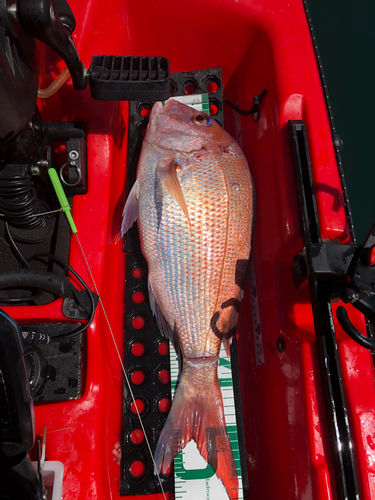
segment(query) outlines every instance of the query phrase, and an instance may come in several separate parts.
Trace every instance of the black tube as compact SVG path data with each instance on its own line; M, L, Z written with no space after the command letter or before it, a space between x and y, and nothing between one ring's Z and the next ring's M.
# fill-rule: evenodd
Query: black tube
M69 270L73 274L86 290L88 294L92 307L90 316L88 321L86 324L71 332L53 337L52 336L50 342L56 342L65 341L78 335L84 331L89 327L93 320L95 315L96 307L92 291L90 289L86 283L70 265L59 258L51 254L37 254L28 259L30 261L42 257L46 257L53 260L57 263L62 267Z
M339 306L336 311L336 315L339 322L341 326L348 335L351 338L357 343L363 347L372 351L375 351L375 339L371 339L367 337L357 330L353 325L349 319L346 310L343 306Z

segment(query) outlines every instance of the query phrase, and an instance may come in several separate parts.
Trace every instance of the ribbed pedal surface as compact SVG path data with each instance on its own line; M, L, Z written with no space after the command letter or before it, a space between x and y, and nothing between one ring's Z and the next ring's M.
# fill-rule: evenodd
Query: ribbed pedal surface
M159 100L168 99L171 93L170 86L170 79L169 60L163 57L145 57L127 56L99 55L92 58L89 74L90 78L90 86L92 97L97 100Z

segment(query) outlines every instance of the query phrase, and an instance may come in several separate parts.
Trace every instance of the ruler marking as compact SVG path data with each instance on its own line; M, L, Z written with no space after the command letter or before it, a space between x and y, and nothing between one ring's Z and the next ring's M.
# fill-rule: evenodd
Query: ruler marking
M193 498L204 498L207 500L228 500L228 495L222 483L213 472L211 468L207 465L205 467L197 469L201 478L203 473L207 469L209 477L202 479L193 479L195 469L191 469L192 464L198 463L198 460L202 460L198 451L195 442L190 442L185 449L175 458L175 478L176 500L190 500ZM243 500L242 480L239 453L238 437L236 425L236 418L234 400L232 376L230 360L226 355L225 349L222 347L220 351L220 363L218 369L218 376L223 399L224 413L227 430L233 453L234 460L239 482L238 500ZM172 395L173 397L176 385L176 381L179 371L176 357L172 346L170 347L171 367L171 379ZM190 475L191 480L183 480L180 475L186 474ZM180 490L183 486L184 490Z

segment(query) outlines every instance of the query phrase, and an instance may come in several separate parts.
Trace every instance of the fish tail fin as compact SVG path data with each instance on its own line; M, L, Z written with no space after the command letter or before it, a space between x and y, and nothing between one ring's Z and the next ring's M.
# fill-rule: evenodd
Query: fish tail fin
M158 443L155 455L156 468L162 472L167 470L175 457L186 445L190 440L194 439L202 456L212 467L217 475L222 481L231 500L238 500L238 477L229 438L226 430L222 397L217 372L217 359L207 363L207 359L202 362L198 359L191 363L185 359L181 378L175 394L172 406Z

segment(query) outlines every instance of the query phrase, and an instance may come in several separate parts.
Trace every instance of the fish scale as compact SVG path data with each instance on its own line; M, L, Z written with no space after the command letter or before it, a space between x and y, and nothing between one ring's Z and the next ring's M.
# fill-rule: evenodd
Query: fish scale
M217 307L217 297L212 294L212 290L219 290L221 273L224 264L226 241L222 236L226 234L227 200L225 196L220 197L220 203L216 202L217 193L225 192L225 182L222 170L216 167L194 169L196 164L191 164L187 167L183 166L183 171L188 170L187 174L181 176L181 185L189 212L195 215L191 222L191 231L183 213L168 193L164 194L163 214L157 236L145 241L145 246L150 244L149 257L150 278L157 302L162 305L163 311L176 311L174 322L179 334L179 342L184 356L191 357L216 355L221 343L215 336L208 341L211 319ZM153 206L154 214L146 219L142 232L152 233L157 207ZM140 203L153 204L150 192L146 189L141 195ZM167 254L168 258L165 266L159 266L160 260ZM163 290L163 297L159 297L154 290ZM152 213L152 207L146 211ZM200 269L199 275L195 269Z

